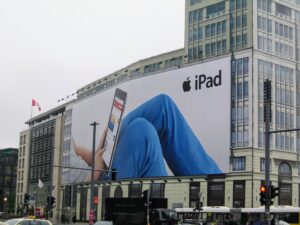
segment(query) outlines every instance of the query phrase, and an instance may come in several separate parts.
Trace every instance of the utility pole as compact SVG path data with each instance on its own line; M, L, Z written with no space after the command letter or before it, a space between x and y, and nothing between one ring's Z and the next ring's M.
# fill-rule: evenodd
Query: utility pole
M266 225L270 225L271 220L270 215L270 131L271 111L271 94L272 96L271 87L271 81L267 79L264 83L264 111L265 131L265 178L266 194L265 211L265 215Z
M92 225L94 222L94 204L93 200L94 196L94 176L95 158L95 145L96 131L96 127L98 124L97 122L93 122L93 123L89 125L93 126L93 142L92 153L91 176L91 183L90 200L90 205L89 220L89 224Z

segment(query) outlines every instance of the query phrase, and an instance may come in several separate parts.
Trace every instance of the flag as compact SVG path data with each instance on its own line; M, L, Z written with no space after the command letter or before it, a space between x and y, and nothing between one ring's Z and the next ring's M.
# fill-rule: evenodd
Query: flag
M41 111L41 109L40 105L36 100L32 99L32 107L35 106L37 106L39 111Z
M41 188L43 188L44 185L42 181L39 179L38 183L38 187Z

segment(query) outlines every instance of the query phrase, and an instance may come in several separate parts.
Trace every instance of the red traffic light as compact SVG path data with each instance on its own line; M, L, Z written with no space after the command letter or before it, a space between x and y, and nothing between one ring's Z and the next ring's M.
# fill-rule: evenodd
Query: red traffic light
M266 191L266 186L262 185L264 186L260 186L260 192L262 193L266 193L267 189Z

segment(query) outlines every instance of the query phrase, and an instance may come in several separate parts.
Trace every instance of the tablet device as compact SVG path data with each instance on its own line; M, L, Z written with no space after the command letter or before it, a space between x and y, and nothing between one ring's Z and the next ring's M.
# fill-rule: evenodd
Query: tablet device
M118 136L118 134L121 123L122 116L124 111L127 94L127 93L122 90L117 88L115 91L115 95L114 96L108 123L107 127L107 131L104 142L104 152L102 156L105 163L108 169L107 175L109 175L109 171L111 171L111 168L114 155Z

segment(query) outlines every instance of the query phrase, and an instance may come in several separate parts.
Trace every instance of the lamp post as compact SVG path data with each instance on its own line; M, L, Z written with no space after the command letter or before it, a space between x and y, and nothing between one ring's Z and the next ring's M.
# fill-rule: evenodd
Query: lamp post
M94 196L94 176L95 158L95 146L96 130L96 126L99 124L96 122L94 122L90 125L93 126L93 143L92 152L91 175L91 183L90 200L90 205L89 220L89 224L92 225L94 220L94 204L93 200Z
M6 197L3 198L4 206L4 211L7 212L7 202L8 198Z

